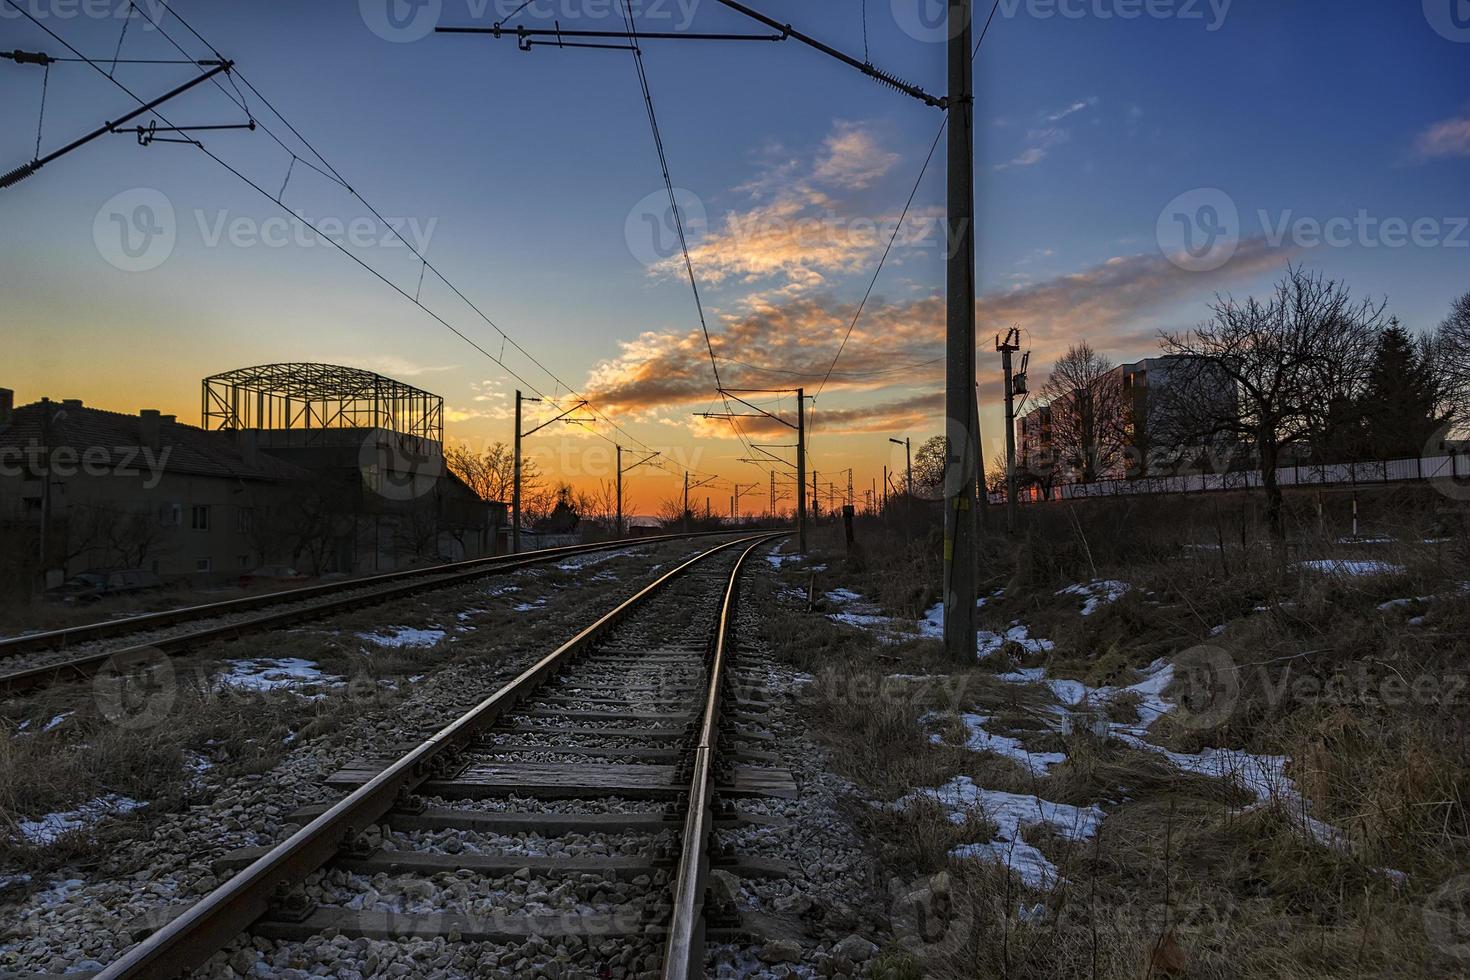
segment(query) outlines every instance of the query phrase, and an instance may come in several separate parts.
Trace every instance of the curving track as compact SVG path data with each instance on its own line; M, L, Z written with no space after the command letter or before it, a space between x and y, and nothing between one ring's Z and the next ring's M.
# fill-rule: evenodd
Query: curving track
M759 684L741 677L731 634L743 564L755 549L785 535L767 533L718 545L672 569L426 740L396 758L364 760L334 774L328 783L352 790L342 801L302 815L304 827L266 853L238 855L243 870L101 973L106 978L167 978L198 969L245 932L281 942L305 942L320 936L390 939L406 936L441 936L450 942L519 943L534 937L575 948L575 970L603 976L632 976L658 967L670 979L704 974L705 902L715 795L794 796L789 773L767 765L753 721L765 707ZM527 848L527 832L546 837L546 845Z

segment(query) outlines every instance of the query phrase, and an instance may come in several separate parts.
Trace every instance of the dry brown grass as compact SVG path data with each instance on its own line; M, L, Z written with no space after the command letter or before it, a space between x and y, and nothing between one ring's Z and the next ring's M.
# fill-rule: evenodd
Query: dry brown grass
M1181 773L1161 756L1083 734L1061 735L1035 722L1046 695L964 670L964 685L932 683L883 698L876 679L893 671L945 670L934 644L895 649L790 607L770 639L819 681L809 689L813 723L839 769L884 800L964 774L986 787L1080 805L1099 802L1108 813L1100 838L1080 848L1042 832L1025 835L1060 867L1065 883L1045 893L1025 892L993 866L947 859L956 843L987 839L984 827L957 828L938 807L918 805L900 814L865 807L863 826L882 874L909 877L945 870L966 941L915 951L896 939L876 962L875 977L1050 977L1348 978L1462 976L1469 967L1426 933L1425 907L1440 886L1470 866L1470 614L1470 546L1460 517L1436 515L1422 498L1387 492L1364 506L1366 535L1389 533L1401 540L1390 544L1342 541L1342 498L1326 500L1320 529L1311 497L1295 497L1296 536L1285 549L1266 544L1249 497L1176 503L1124 502L1078 513L1075 524L1056 508L1016 543L989 542L983 564L1007 594L981 610L982 626L999 631L1018 619L1057 646L1041 656L1007 650L1013 661L1096 686L1131 684L1149 662L1205 642L1227 652L1240 674L1233 710L1212 727L1186 726L1171 716L1154 725L1152 739L1183 752L1212 746L1287 756L1300 800L1283 796L1258 805L1254 795L1227 781ZM835 539L827 539L825 588L850 587L897 614L915 618L933 598L933 562L877 570L845 560ZM1009 760L928 742L930 730L960 741L959 711L980 711L1033 751L1062 751L1069 757L1044 778ZM1086 618L1057 588L1095 576L1130 581L1134 591ZM1369 576L1327 576L1298 566L1305 559L1376 561L1403 566L1403 572ZM1342 831L1342 846L1328 846L1303 830L1302 808ZM903 547L868 533L869 554L903 555ZM1109 705L1110 720L1133 721L1136 698ZM859 677L872 684L867 702L849 697ZM1379 609L1386 601L1430 595L1436 599ZM1448 531L1460 535L1450 543L1420 543Z

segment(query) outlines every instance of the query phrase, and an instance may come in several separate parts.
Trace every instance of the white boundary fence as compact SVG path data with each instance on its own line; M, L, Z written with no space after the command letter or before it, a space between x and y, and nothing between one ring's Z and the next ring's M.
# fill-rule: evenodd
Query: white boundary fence
M1466 481L1465 497L1470 497L1470 454L1454 453L1448 455L1340 464L1302 464L1276 468L1277 482L1282 487L1350 486L1405 482L1440 481ZM1058 500L1160 494L1185 494L1258 488L1262 486L1261 470L1223 473L1208 473L1179 476L1105 480L1087 484L1077 483L1054 486L1048 499L1036 487L1023 490L1017 498L1022 504ZM1004 493L990 494L992 503L1004 503Z

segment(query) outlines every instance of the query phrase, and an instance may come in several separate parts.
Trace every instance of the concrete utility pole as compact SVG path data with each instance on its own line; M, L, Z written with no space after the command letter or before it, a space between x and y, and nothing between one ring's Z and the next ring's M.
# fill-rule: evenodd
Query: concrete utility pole
M621 538L624 534L623 498L623 474L658 457L660 452L649 452L640 459L625 468L622 463L623 449L621 445L615 444L617 469L616 490L616 535Z
M523 422L522 409L523 396L521 390L516 390L515 397L513 484L512 495L512 539L511 548L512 554L519 554L521 550L520 536L521 530L522 438L522 426ZM536 402L540 399L530 399Z
M815 520L820 520L820 513L818 479L818 472L813 470L811 476L811 492L813 516Z
M973 190L973 123L972 0L948 0L949 67L948 119L948 227L946 368L947 459L944 552L944 644L951 661L970 663L976 658L975 610L977 565L975 504L979 450L976 404L975 341L975 214Z
M886 72L734 0L716 1L780 33L772 35L666 35L684 39L792 40L820 52L897 91L948 113L948 159L946 403L947 450L945 492L944 596L946 648L955 659L973 660L975 652L976 502L979 450L977 394L975 384L975 247L973 181L972 0L948 0L949 50L949 92L946 98L937 97ZM508 39L513 36L496 25L489 27L436 27L439 33L490 34ZM639 36L632 32L595 32L599 38L619 37L631 42L636 52ZM556 38L559 47L566 33L559 28L537 34ZM515 38L524 45L526 32L520 28Z
M523 417L522 402L542 402L541 398L523 397L522 392L518 389L515 393L515 432L513 458L512 517L512 554L520 554L521 506L522 466L522 439L556 422L582 423L593 421L589 419L573 419L568 417L574 412L586 407L588 403L584 399L559 415L526 432L522 432Z
M1005 388L1006 452L1006 473L1007 531L1013 534L1016 530L1017 500L1017 486L1015 444L1015 395L1025 393L1024 378L1025 374L1024 363L1020 378L1020 391L1016 384L1017 377L1013 374L1012 353L1020 349L1019 329L1013 326L1002 340L998 334L996 340L996 350L1002 354Z
M685 469L683 484L683 504L681 513L683 529L684 533L690 533L690 520L688 496L689 494L689 473Z
M807 515L805 486L806 450L804 405L805 401L804 388L797 388L797 399L798 441L796 476L797 520L800 553L806 555L808 548Z

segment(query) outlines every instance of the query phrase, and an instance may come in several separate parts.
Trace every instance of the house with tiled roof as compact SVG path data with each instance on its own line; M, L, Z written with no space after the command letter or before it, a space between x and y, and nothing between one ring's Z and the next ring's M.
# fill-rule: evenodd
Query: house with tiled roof
M91 568L132 567L151 569L166 579L210 583L229 580L262 564L290 560L288 537L264 525L264 517L281 509L314 479L309 471L265 453L254 452L152 409L131 415L89 407L79 400L41 401L15 407L10 389L0 389L0 522L8 542L40 557L52 579Z

